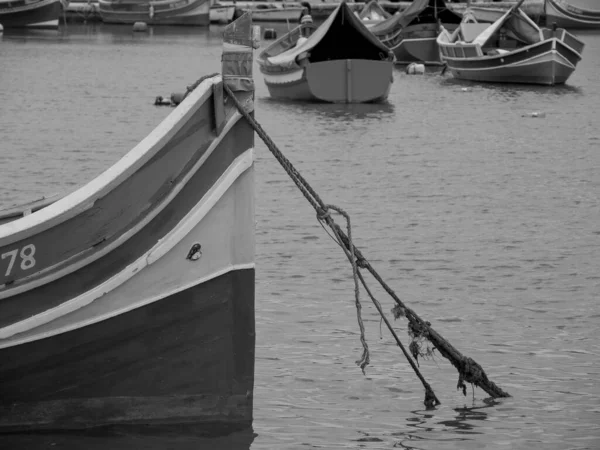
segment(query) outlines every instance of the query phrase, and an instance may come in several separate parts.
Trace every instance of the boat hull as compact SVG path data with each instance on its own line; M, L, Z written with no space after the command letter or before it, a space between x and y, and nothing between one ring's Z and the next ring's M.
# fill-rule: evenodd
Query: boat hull
M210 24L210 0L188 0L168 2L155 2L152 11L147 2L132 2L128 3L110 0L100 0L98 11L103 22L113 24L132 24L138 22L144 22L150 25L173 25L206 26Z
M491 82L536 84L549 85L564 84L573 72L581 56L554 38L531 46L501 55L490 57L453 59L454 58L445 58L448 68L455 78L474 81Z
M441 63L439 48L436 39L438 35L438 24L421 24L419 25L411 25L402 30L394 37L390 40L384 38L380 38L393 52L395 56L397 64L409 64L414 62L428 64L437 64ZM457 25L449 24L447 26L449 30L454 30Z
M299 22L303 7L289 7L285 8L259 9L251 9L253 22L287 22L294 24Z
M567 4L562 4L554 0L547 0L545 3L546 25L551 25L555 23L558 27L569 29L600 29L600 10L596 11L587 11L573 7Z
M0 3L0 23L5 28L43 28L54 29L58 27L59 19L62 12L62 5L60 0L42 0L35 3L26 4L19 1L11 2L9 8L7 2Z
M254 218L253 129L229 103L224 102L222 79L212 78L203 82L145 139L112 168L76 192L36 212L6 223L0 229L0 249L3 281L0 290L0 432L49 430L58 431L104 427L150 427L186 425L203 434L224 433L251 425L254 370ZM72 244L88 251L75 250L79 257L70 257L63 251ZM90 247L88 238L96 241L98 234L106 236ZM18 253L24 239L30 251ZM47 247L55 244L64 249L61 253ZM49 238L55 232L69 239Z
M236 10L236 6L212 6L209 11L210 23L227 24L234 20Z
M278 74L263 72L271 97L279 99L326 102L333 103L375 103L385 101L390 91L393 80L393 61L355 60L333 60L309 64L306 68Z
M0 409L0 432L43 430L58 431L110 426L155 427L185 424L202 433L226 433L251 426L254 358L254 269L232 271L149 304L92 325L20 345L0 350L0 356L4 362L0 371L2 405Z

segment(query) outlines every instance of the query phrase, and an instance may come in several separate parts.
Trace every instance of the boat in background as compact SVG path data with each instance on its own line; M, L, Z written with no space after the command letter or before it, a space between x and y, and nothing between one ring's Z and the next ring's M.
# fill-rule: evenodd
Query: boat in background
M274 42L259 54L257 61L271 96L278 99L305 100L341 103L379 102L385 100L389 93L393 79L393 55L367 28L348 6L345 2L341 2L325 22L316 28L309 16L304 16L300 25Z
M398 64L409 64L413 62L428 64L440 64L439 50L436 41L440 28L440 24L449 30L453 30L461 23L462 16L448 8L444 0L414 0L404 11L370 27L371 32L382 42L394 52Z
M239 2L228 0L222 2L222 4L234 4L239 8L241 12L251 12L253 22L287 22L295 24L299 22L304 7L299 2L291 1L276 1L272 2L264 1Z
M581 29L596 29L600 28L600 3L596 0L545 0L546 25L550 25L555 24L559 27Z
M5 28L25 28L57 29L59 25L59 19L63 10L63 4L61 0L0 0L0 24Z
M5 220L0 229L0 433L64 432L111 427L124 431L174 429L213 435L252 427L255 340L254 187L254 129L228 98L230 89L249 113L253 110L252 51L251 18L246 14L224 30L222 75L203 77L189 87L183 101L145 138L111 168L76 191L55 201L35 202L1 215Z
M211 0L158 0L154 1L140 0L99 0L99 6L98 11L103 22L113 24L133 24L137 22L144 22L149 25L184 25L207 26L210 22L210 15L209 11Z
M386 19L388 19L392 15L382 7L377 0L370 0L363 8L358 14L358 16L363 22L367 27L369 27L381 22Z
M437 40L443 60L454 77L459 79L488 82L541 84L546 85L564 84L573 72L580 60L584 46L583 42L562 28L547 29L538 27L519 7L522 0L506 12L502 17L492 24L479 22L467 11L460 26L453 32L443 29Z
M221 24L227 24L233 21L236 15L237 6L231 5L224 5L218 2L217 2L210 7L209 12L210 23Z

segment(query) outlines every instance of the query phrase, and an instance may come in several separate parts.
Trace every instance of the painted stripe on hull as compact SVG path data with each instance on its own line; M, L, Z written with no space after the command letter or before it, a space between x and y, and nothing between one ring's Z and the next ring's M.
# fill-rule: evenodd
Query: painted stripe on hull
M50 0L41 2L30 7L15 8L13 9L0 8L0 23L5 28L19 28L23 27L54 28L58 27L58 20L62 11L61 0Z
M30 246L35 246L35 265L31 267L15 264L11 267L7 260L2 261L0 273L0 283L13 283L9 286L0 286L0 298L34 287L42 282L41 278L61 270L74 271L74 260L96 259L133 233L163 207L165 202L182 187L192 165L211 149L211 144L215 139L212 100L212 79L189 96L195 99L175 110L144 140L110 169L81 189L38 212L0 227L0 255ZM71 236L68 241L63 236Z
M234 269L254 267L253 177L251 168L253 164L253 152L251 148L238 158L195 208L167 235L145 254L113 277L97 287L42 313L1 329L0 334L0 348L42 338L105 319L162 298L193 285L206 281ZM186 258L194 243L202 244L202 257L193 263Z
M174 227L202 198L237 157L253 145L253 129L244 121L237 121L212 153L174 199L140 231L131 237L126 242L92 263L61 278L32 290L4 299L0 301L0 323L5 326L54 307L68 299L74 298L90 290L114 276L150 249ZM162 157L157 162L167 164Z
M194 421L209 426L215 422L248 425L252 422L252 397L254 370L254 269L231 272L158 301L98 323L52 337L0 350L0 431L47 429L60 430L116 424L141 424L154 425Z
M485 70L485 69L460 70L450 69L455 78L477 81L512 83L542 84L547 85L561 84L565 83L574 70L574 67L567 63L554 60L543 60L525 64L519 64L503 67L496 67Z
M161 7L156 7L151 15L149 8L146 3L124 5L118 2L108 1L101 1L99 4L99 13L103 22L117 24L132 24L136 22L141 21L151 25L209 25L210 21L210 2L206 0L194 0L182 7L173 8L169 7L178 3L172 1L172 5L166 4ZM142 10L130 10L124 9L128 6L135 8L147 8Z

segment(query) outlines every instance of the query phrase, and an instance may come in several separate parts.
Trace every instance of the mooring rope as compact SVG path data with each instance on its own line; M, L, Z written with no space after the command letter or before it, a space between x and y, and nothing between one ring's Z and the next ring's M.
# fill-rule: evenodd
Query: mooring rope
M440 403L430 386L420 372L417 366L401 342L383 311L379 302L375 299L359 269L367 269L396 303L393 311L395 318L406 317L409 323L409 333L413 339L428 339L439 352L452 363L459 373L458 387L466 395L465 382L477 385L494 398L511 396L489 380L482 367L469 357L465 357L431 327L429 322L424 321L412 310L405 305L375 270L352 241L350 218L346 212L337 206L326 204L279 149L255 118L242 105L228 86L224 83L224 89L238 110L259 136L316 212L319 223L328 225L333 232L336 240L352 264L353 276L355 283L355 300L363 350L363 355L357 363L363 371L369 363L369 351L362 322L358 280L362 284L392 335L425 388L425 406L430 407ZM331 211L337 212L345 218L347 225L347 235L331 216ZM417 346L410 346L415 358L419 355ZM191 86L198 86L198 82Z

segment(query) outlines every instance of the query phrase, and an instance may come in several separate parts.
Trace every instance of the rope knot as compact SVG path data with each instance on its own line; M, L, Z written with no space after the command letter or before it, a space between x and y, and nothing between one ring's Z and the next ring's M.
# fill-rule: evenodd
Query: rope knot
M367 268L367 261L362 257L360 257L356 259L356 265L359 267L364 269Z
M331 211L327 208L328 209L319 208L317 211L317 219L320 221L324 221L331 216Z

